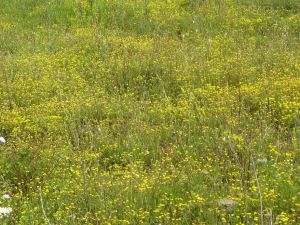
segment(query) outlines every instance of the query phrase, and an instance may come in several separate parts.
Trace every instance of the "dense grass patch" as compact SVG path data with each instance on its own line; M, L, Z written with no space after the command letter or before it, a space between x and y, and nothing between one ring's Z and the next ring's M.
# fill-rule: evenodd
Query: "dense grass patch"
M1 0L0 6L0 134L7 142L0 142L1 194L9 193L12 199L1 199L0 207L10 206L14 210L10 217L0 219L3 224L300 224L300 210L300 46L300 6L297 0L166 0L82 0L16 1Z

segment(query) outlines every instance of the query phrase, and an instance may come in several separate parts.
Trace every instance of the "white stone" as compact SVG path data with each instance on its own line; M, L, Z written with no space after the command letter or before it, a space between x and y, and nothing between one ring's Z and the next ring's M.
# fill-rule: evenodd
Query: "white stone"
M231 208L239 204L238 203L238 202L231 199L222 199L218 200L218 205L221 206L227 207Z
M6 143L6 139L4 137L0 137L0 142L5 143Z

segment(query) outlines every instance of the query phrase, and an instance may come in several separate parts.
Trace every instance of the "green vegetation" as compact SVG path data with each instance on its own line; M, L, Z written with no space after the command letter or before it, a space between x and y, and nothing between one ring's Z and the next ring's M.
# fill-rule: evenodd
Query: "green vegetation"
M12 207L12 216L0 219L5 224L179 224L300 224L300 2L295 0L48 0L0 0L0 134L6 141L0 142L0 194L9 194L12 198L0 200L0 207Z

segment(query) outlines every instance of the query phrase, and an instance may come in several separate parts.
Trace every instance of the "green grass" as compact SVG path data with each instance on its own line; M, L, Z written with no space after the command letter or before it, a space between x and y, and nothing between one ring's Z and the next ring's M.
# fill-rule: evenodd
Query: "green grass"
M12 216L0 219L3 224L245 224L300 224L300 210L300 46L300 2L295 0L141 0L48 0L1 0L0 7L0 136L6 138L6 143L0 143L0 194L10 193L12 199L0 201L0 207L13 207ZM232 207L219 205L221 199L234 200L237 204Z

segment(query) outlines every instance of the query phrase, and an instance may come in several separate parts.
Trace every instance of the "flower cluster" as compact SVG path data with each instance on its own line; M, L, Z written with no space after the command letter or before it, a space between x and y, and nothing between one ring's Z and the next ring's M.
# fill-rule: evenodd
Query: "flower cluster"
M1 0L0 21L0 98L0 147L1 189L12 195L4 194L1 200L0 219L9 224L242 224L300 224L300 177L300 39L300 2L296 0L275 1L225 0L95 0L31 1Z

